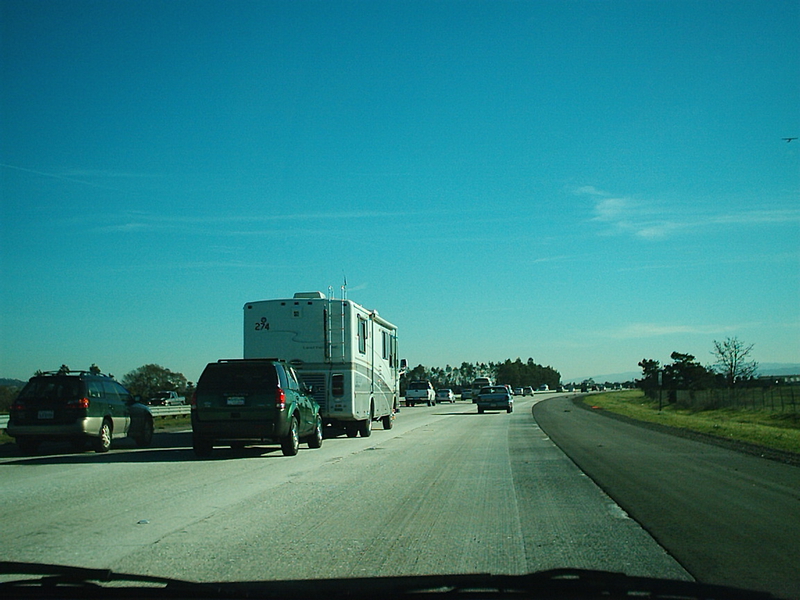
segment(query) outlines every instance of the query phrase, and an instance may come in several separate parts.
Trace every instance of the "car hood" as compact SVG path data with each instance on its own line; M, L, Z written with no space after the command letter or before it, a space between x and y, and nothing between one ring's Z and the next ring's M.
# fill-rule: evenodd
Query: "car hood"
M741 599L753 600L774 598L771 594L721 586L683 581L631 576L613 572L577 569L555 569L520 575L465 574L371 578L198 583L161 577L116 573L110 570L30 563L0 562L0 590L5 598L193 598L303 598L320 599L343 598L359 600L369 598L413 598L417 600L434 597L495 598L499 597L572 599L577 598L642 598L726 600Z

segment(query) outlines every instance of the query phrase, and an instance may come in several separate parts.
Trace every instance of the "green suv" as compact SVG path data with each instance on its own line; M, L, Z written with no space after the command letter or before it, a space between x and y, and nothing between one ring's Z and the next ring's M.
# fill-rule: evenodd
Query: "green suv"
M311 396L311 390L299 381L293 369L284 361L276 359L229 359L207 364L196 386L191 405L191 414L194 453L199 457L209 457L214 445L229 445L233 448L242 447L248 443L269 442L279 443L285 456L297 455L301 439L306 440L311 448L320 448L323 440L322 420L318 405Z
M70 441L76 450L84 450L88 440L97 452L108 452L113 438L131 437L141 447L149 446L153 436L153 417L149 409L131 396L130 392L112 378L102 374L96 368L89 371L72 371L65 367L57 371L40 373L30 379L11 406L7 431L24 453L35 453L42 441Z

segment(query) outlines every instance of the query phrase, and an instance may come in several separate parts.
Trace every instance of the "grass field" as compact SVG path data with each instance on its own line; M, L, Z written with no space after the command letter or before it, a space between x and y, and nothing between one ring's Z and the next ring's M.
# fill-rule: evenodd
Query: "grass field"
M731 440L744 442L778 450L791 452L800 454L800 415L789 413L784 414L760 410L735 409L727 408L701 411L677 408L665 402L659 411L659 402L650 400L639 390L626 391L594 394L583 398L583 402L590 406L620 414L633 419L686 429Z

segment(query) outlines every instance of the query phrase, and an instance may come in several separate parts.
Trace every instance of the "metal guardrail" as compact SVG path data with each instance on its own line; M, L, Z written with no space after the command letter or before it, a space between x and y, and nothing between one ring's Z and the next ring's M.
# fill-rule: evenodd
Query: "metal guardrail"
M187 415L191 413L191 407L188 405L176 405L174 406L151 406L149 407L152 414L157 417Z
M175 406L153 406L149 407L152 414L156 417L161 417L187 415L192 411L189 405L177 405ZM9 419L9 415L0 415L0 430L5 430L7 427Z

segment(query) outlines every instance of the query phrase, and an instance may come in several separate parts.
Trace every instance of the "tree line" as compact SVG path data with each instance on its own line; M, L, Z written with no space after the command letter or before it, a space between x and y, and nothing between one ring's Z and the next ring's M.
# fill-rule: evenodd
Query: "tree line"
M420 364L406 372L400 379L400 394L404 394L407 383L411 381L429 380L435 389L446 388L452 388L457 394L462 388L469 387L474 379L478 377L488 377L501 384L509 384L514 388L531 386L537 388L544 384L554 389L560 384L561 376L559 372L551 367L538 364L530 357L525 363L519 357L515 360L507 359L503 362L474 363L464 362L459 366L429 367Z
M675 401L677 390L694 391L717 388L732 388L749 384L754 380L759 364L751 358L753 344L746 344L734 336L723 341L714 341L711 353L717 361L710 366L704 366L697 361L695 356L685 353L673 352L670 357L673 362L662 366L659 361L652 359L644 359L637 364L643 371L643 378L637 381L639 387L650 397L656 397L660 390L666 390L670 401Z

